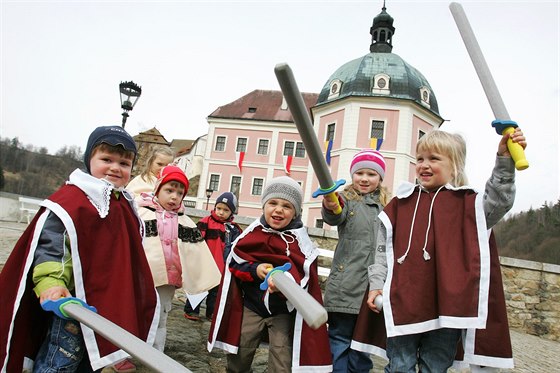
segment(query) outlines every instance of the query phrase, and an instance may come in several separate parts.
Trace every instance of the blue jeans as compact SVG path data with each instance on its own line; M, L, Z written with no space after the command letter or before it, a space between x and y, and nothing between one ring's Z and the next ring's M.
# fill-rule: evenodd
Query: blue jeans
M333 372L357 372L361 373L368 372L372 369L373 364L369 354L350 349L350 345L358 315L334 312L329 312L328 317L328 332L331 350L333 357Z
M60 372L92 372L81 329L79 323L73 320L66 320L54 315L51 317L51 325L48 334L39 351L35 359L33 372L40 372L51 373Z
M402 372L403 373L416 373L416 364L422 373L445 372L453 363L462 331L459 329L453 329L443 328L423 333L393 337L387 338L387 355L389 359L389 363L385 368L386 373Z

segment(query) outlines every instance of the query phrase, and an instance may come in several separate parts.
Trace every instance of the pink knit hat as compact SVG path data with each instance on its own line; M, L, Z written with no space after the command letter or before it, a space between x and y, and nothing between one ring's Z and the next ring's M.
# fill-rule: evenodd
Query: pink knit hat
M357 170L365 168L375 170L380 176L382 180L384 177L386 166L384 158L379 151L372 149L363 149L354 156L351 162L350 171L352 176Z

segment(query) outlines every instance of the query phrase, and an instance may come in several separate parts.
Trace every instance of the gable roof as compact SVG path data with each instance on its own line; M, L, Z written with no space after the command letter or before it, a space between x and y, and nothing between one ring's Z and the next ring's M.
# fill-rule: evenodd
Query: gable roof
M281 91L265 90L254 90L248 94L228 104L219 107L209 115L209 118L244 119L253 120L276 121L287 122L293 122L293 118L288 108L282 109L283 99L283 95ZM310 108L316 104L319 95L315 93L302 93L305 104L310 114Z
M153 128L143 132L141 132L137 135L132 138L138 143L140 142L156 144L168 145L171 143L170 142L166 140L162 134L154 127Z

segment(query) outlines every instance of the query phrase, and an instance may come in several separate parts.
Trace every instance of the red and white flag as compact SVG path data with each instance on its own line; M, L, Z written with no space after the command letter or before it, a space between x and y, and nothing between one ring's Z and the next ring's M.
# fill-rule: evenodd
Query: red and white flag
M289 175L290 173L293 157L292 155L283 156L284 166L285 173Z
M236 152L236 161L239 171L242 171L242 165L244 158L245 154L244 150L243 152Z

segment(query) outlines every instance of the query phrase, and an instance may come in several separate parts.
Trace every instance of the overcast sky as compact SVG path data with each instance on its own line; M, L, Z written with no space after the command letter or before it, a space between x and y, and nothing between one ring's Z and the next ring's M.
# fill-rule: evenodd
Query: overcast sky
M1 137L18 138L24 145L45 146L52 154L65 145L84 147L90 132L97 126L122 123L118 82L132 80L142 87L142 94L125 127L132 135L155 126L168 139L194 139L208 132L207 116L216 109L256 89L280 90L273 71L277 63L286 62L291 66L301 91L318 93L334 71L344 63L369 53L370 36L369 29L375 16L380 13L384 1L304 1L246 1L50 1L0 0L1 22ZM540 207L545 201L556 202L560 195L559 156L559 1L477 1L461 1L512 119L517 120L530 142L526 153L530 168L517 174L518 193L513 212ZM467 140L469 152L467 171L472 186L482 189L491 171L499 138L491 127L493 115L449 10L449 1L388 1L386 10L394 19L393 51L424 74L437 98L441 115L446 121L442 129L463 134Z

